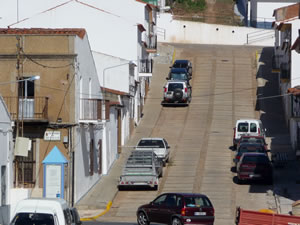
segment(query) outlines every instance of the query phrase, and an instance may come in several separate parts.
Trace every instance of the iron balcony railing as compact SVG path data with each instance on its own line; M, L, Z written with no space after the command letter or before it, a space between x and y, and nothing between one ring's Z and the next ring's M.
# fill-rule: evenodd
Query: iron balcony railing
M81 100L80 98L80 120L101 120L102 118L102 101L99 99L86 99L82 98Z
M3 97L4 100L13 121L14 120L20 119L27 120L48 120L48 97Z
M153 61L152 59L141 59L139 62L139 72L142 73L152 73Z
M146 48L149 49L157 49L157 35L144 35L146 36L145 40L146 38Z

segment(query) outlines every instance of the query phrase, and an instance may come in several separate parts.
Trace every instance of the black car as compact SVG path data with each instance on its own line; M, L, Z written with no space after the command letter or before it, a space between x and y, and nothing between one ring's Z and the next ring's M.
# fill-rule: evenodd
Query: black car
M187 70L191 77L192 75L192 64L189 60L185 60L181 59L179 60L175 60L175 61L172 66L172 67L169 68L183 68Z
M265 146L260 143L253 143L249 142L251 143L242 143L240 144L238 149L237 149L235 157L233 161L235 161L234 162L236 166L241 157L244 153L251 152L256 152L263 153L267 154L267 152L264 147Z
M177 80L186 81L188 84L189 86L189 81L191 78L190 74L188 72L185 68L171 68L170 72L169 73L167 78L165 79L170 80Z
M269 159L267 154L263 153L259 153L255 152L256 153L244 153L240 159L237 165L237 182L240 183L244 181L257 180L259 180L265 182L269 184L272 184L273 180L273 169L271 161Z
M192 224L199 224L214 225L214 208L211 202L207 196L202 194L192 193L164 193L159 196L148 204L140 206L137 210L137 221L139 225L148 225L152 222L158 223L175 225Z

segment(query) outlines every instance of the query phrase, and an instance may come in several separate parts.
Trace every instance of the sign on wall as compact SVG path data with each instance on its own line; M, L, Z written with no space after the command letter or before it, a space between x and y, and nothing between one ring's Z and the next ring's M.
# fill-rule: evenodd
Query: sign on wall
M61 139L61 132L59 131L45 131L44 138L44 140L49 141L60 141Z

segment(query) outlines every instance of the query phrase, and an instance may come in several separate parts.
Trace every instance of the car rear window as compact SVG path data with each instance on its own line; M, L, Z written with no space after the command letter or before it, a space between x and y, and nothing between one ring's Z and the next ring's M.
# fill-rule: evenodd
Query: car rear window
M184 199L186 207L210 207L212 206L210 202L206 197L200 196L190 196L188 197L184 197Z
M264 152L264 151L263 147L259 146L253 146L249 145L251 146L241 146L238 151L242 153L249 152L249 151L254 152Z
M238 130L237 128L238 132L248 132L248 128L249 126L247 122L243 122L238 124Z
M246 155L248 156L244 156L243 161L243 163L268 163L269 161L270 160L266 157L268 156L261 155L257 156L259 155Z
M174 91L176 89L183 89L183 84L181 83L169 83L168 87L168 91Z
M139 147L155 147L164 148L164 144L162 140L141 140L138 144Z
M13 220L11 224L12 225L34 225L38 224L43 225L54 225L54 219L53 215L49 214L41 213L18 213Z
M173 65L174 68L183 68L187 67L187 63L183 62L175 62Z
M170 76L171 79L178 80L183 80L187 79L187 75L184 73L171 73Z

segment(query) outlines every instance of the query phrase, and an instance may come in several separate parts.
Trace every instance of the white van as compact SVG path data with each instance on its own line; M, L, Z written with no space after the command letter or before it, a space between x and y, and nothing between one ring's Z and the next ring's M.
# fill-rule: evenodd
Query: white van
M261 120L257 119L240 119L236 121L236 124L234 128L233 143L234 148L236 148L236 146L240 139L242 135L257 136L263 136L265 139L266 135L266 129L264 128L262 123Z
M10 224L11 225L37 225L35 224L42 225L72 225L72 216L71 211L67 203L64 199L56 198L31 198L25 199L20 201L17 205L14 212L14 216Z

